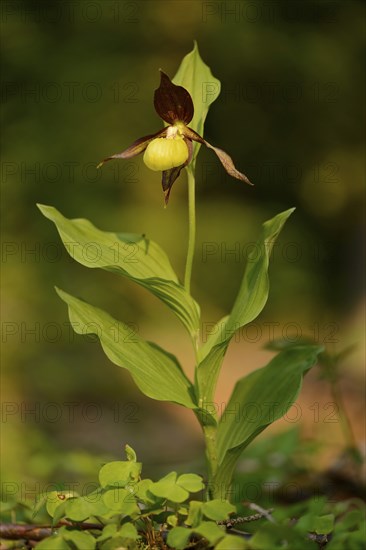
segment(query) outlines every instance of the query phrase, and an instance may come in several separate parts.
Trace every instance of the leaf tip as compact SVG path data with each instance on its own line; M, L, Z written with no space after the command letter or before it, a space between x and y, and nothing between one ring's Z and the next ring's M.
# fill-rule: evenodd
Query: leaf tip
M53 212L55 212L56 209L53 207L49 205L39 204L41 203L36 203L36 205L37 207L44 216L52 221L53 221L52 211Z
M283 212L284 218L284 222L288 220L289 217L293 214L296 209L296 207L292 207Z
M136 462L137 460L136 451L135 453L134 449L127 444L125 446L125 454L126 452L127 461Z
M50 207L48 206L40 203L36 203L37 208L43 213Z
M55 291L59 297L60 298L65 302L67 303L67 298L69 295L64 291L60 288L55 285L54 287Z

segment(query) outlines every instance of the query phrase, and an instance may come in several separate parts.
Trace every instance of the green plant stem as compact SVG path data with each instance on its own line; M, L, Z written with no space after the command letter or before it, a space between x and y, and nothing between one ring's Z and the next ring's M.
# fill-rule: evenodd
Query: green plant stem
M217 430L217 426L203 426L203 430L205 439L206 452L206 456L208 467L208 498L213 498L217 491L217 489L215 486L214 481L217 470L218 465L217 450L216 442Z
M195 248L196 230L195 198L195 177L194 172L192 168L187 168L188 180L188 246L184 280L184 285L187 292L190 293L192 269Z
M187 292L190 293L192 269L195 249L196 231L195 195L195 181L194 166L187 168L188 180L188 246L184 281L184 285ZM208 498L212 498L215 493L214 480L218 466L217 459L217 450L216 443L217 427L202 425L205 439L207 464L208 464ZM196 360L198 356L198 340L196 340L195 344Z

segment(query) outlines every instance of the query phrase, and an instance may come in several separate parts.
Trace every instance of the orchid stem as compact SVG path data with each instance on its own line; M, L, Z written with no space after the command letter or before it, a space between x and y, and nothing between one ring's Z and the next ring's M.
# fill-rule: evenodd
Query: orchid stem
M202 426L204 434L205 439L206 453L206 457L208 469L207 499L209 500L216 497L217 491L214 481L218 466L217 447L216 439L217 437L217 426L211 426L205 425Z
M192 269L193 262L195 249L196 231L196 224L195 201L195 177L194 172L191 168L187 168L188 180L188 246L184 280L184 286L187 292L190 293Z

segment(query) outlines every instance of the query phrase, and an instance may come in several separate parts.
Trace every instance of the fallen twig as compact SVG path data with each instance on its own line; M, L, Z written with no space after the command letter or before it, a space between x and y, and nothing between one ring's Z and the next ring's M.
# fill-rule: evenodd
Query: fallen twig
M81 530L87 530L91 529L102 530L103 526L101 524L85 523L74 523L66 521L62 521L53 527L48 525L40 526L25 524L0 524L0 538L8 540L15 540L20 539L36 541L42 540L51 536L57 528L64 526L69 526L76 527Z
M256 508L260 509L259 513L248 516L233 518L226 520L216 522L219 525L225 525L227 529L231 529L235 525L248 522L256 521L260 519L265 518L270 521L275 522L270 514L274 509L265 510L259 507Z

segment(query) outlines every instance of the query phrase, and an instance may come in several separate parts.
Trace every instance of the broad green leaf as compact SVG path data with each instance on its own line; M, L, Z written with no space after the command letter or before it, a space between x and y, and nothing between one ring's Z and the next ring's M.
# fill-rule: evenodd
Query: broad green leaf
M105 541L100 543L97 547L97 550L137 550L139 547L134 544L131 545L131 540L118 536L117 536Z
M232 310L225 325L225 332L224 339L228 341L239 328L252 321L257 317L264 307L268 299L269 287L269 282L268 271L270 255L276 240L289 216L296 210L292 208L277 215L273 218L263 224L263 230L261 238L249 256L242 284Z
M62 536L57 535L53 535L53 536L47 538L43 540L37 544L37 549L42 550L71 550L71 546L66 542Z
M178 518L177 515L172 514L168 516L167 516L166 520L167 524L173 527L175 527L176 526L178 522Z
M172 80L174 84L182 86L187 89L192 98L194 107L194 115L192 120L189 124L190 127L203 137L204 129L204 124L210 105L216 100L220 93L221 84L219 80L213 76L209 67L202 60L199 53L197 43L194 41L194 47L192 51L184 57L178 70L175 76ZM195 141L194 146L194 156L196 156L200 146Z
M189 496L189 492L177 484L177 472L171 472L163 478L157 482L154 483L149 487L149 491L154 495L160 498L163 498L176 503L180 503L185 501Z
M123 488L112 488L105 491L102 498L104 503L108 509L115 511L126 516L136 517L140 514L140 510L136 503L134 495L129 491Z
M72 498L79 496L75 491L51 491L46 494L46 508L49 515L53 517L56 509L66 501L67 499Z
M60 297L68 304L70 321L75 331L79 334L97 333L104 351L110 360L117 365L129 370L135 382L141 391L147 396L157 400L175 402L193 410L196 406L192 399L192 385L185 375L175 357L155 345L144 340L129 327L114 319L107 313L76 298L59 289L56 289Z
M188 543L192 530L180 526L176 526L171 529L168 534L167 540L167 544L172 548L176 550L184 550Z
M268 365L251 373L237 382L226 408L220 420L217 435L217 447L219 467L216 481L218 485L231 477L237 461L243 449L262 431L269 425L279 418L283 416L295 401L300 390L303 376L316 362L317 356L324 349L319 346L299 346L283 351L273 358Z
M279 214L263 224L263 230L262 235L249 257L240 289L230 314L217 323L211 336L201 349L201 361L197 367L196 381L199 397L199 404L202 408L214 401L214 392L224 356L231 339L237 330L254 320L261 312L268 298L269 288L268 268L271 250L282 228L294 209L293 208Z
M177 484L189 492L194 493L200 491L204 489L204 484L202 480L202 477L196 474L181 474L177 480Z
M73 543L78 550L94 550L96 547L96 539L89 533L85 532L81 532L77 530L73 529L74 530L67 530L63 531L63 536L66 541ZM49 545L49 549L53 548Z
M189 504L189 510L187 519L185 520L185 524L191 527L196 527L200 522L201 524L202 516L202 509L203 503L199 501L196 501L192 500Z
M117 534L117 530L118 528L116 524L107 524L103 529L102 533L98 538L98 542L100 542L109 539L109 538L114 536Z
M142 502L151 504L153 501L151 500L151 496L148 492L150 487L153 482L151 479L143 479L136 484L136 489L135 494L137 499Z
M228 534L223 539L222 538L216 546L215 544L215 550L243 550L252 548L248 542L244 538L237 536Z
M68 499L65 505L65 516L69 519L76 521L84 521L93 516L101 516L109 511L104 504L102 500L101 494L100 493L97 500L89 498L88 496Z
M149 490L152 494L160 498L163 498L178 503L184 502L189 497L189 493L197 492L205 488L201 477L195 474L183 474L178 477L176 472L171 472L157 482L150 485Z
M142 467L141 463L126 461L115 461L104 464L99 472L99 482L102 487L113 486L124 487L129 483L137 481L140 475Z
M154 242L141 235L136 234L104 232L96 228L92 223L85 219L67 219L53 207L39 204L38 207L46 218L54 222L67 251L73 259L85 266L91 268L101 268L125 276L147 289L165 303L177 315L188 331L195 342L199 328L199 319L200 313L198 305L180 283L164 251Z
M102 533L98 538L98 543L105 541L111 538L115 538L119 537L120 538L136 540L140 537L135 526L132 523L128 522L123 524L120 528L115 524L109 524L105 526Z
M136 528L132 523L129 522L122 525L118 532L119 536L136 540L140 538Z
M188 497L189 493L179 486L179 485L175 484L165 491L164 492L164 498L165 498L170 501L176 503L181 503L185 501ZM152 492L157 496L162 496L163 490L162 492L161 490L159 495L156 493L158 492L153 492L159 490L157 488L151 487L150 490Z
M198 526L193 529L194 533L198 534L208 540L211 545L216 543L225 536L225 532L224 528L220 528L217 524L211 521L203 521Z
M65 505L65 515L68 519L72 519L74 521L84 521L89 518L92 514L90 512L90 502L81 497L79 498L69 498Z
M53 514L52 521L52 525L55 526L64 518L65 518L66 512L66 507L68 500L72 500L73 499L68 499L63 502L63 503L56 507L56 508Z
M319 516L315 519L314 524L312 531L313 531L317 534L328 534L332 532L334 527L334 523L335 519L334 514L326 514L328 515Z
M203 514L208 518L212 520L219 521L224 520L228 518L229 514L236 513L236 507L232 504L226 500L218 499L214 499L207 502L203 503L202 510Z

